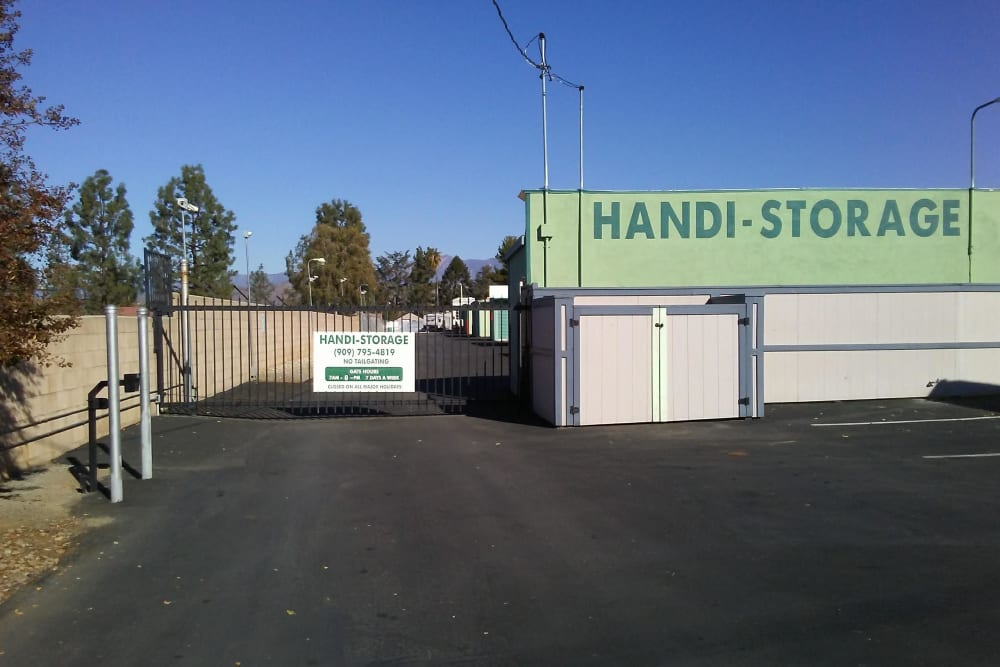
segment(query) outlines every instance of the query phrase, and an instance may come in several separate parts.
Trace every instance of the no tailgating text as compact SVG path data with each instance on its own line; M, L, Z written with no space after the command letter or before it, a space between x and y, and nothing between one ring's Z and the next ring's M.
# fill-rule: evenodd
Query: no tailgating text
M714 201L660 202L658 223L655 227L646 202L633 203L623 239L690 238L712 238L722 235L726 238L735 238L737 229L758 227L758 234L765 239L809 236L826 239L838 236L857 237L913 236L925 238L935 236L960 236L959 222L960 200L949 199L938 202L922 197L906 208L893 199L887 199L872 208L866 200L850 199L843 205L831 199L822 199L810 204L807 200L767 200L761 205L759 226L751 217L743 218L738 215L735 201L724 201L724 208ZM593 207L593 231L595 240L622 238L622 203L617 201L598 202Z

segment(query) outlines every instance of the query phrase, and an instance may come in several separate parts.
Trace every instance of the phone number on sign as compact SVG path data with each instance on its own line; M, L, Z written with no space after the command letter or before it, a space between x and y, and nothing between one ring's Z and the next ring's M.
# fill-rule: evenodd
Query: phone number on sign
M363 357L367 358L372 357L390 357L396 354L396 349L392 348L339 348L332 350L335 357Z

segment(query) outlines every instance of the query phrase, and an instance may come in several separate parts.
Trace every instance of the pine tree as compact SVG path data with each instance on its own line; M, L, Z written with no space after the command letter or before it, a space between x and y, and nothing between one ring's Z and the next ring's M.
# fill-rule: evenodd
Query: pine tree
M442 275L440 290L441 298L441 303L450 304L452 300L461 296L467 297L471 297L470 275L466 264L460 257L455 256L449 264Z
M494 278L497 284L508 284L509 268L508 263L504 260L504 256L520 241L519 237L509 235L504 237L498 247L495 257L501 264L501 268L496 271Z
M259 304L268 304L272 303L274 291L274 287L264 270L263 264L260 264L257 270L251 272L249 279L248 294L251 302Z
M490 285L506 284L499 270L488 264L481 267L472 283L471 291L473 296L478 299L486 299L489 295L489 289Z
M177 198L184 198L200 209L196 214L184 213L183 218L187 227L187 253L189 264L189 289L192 294L228 298L232 291L232 279L237 273L229 268L234 262L233 247L236 215L219 202L208 184L201 165L183 165L179 179L175 177L159 189L150 218L154 230L152 235L145 238L148 247L176 258L175 275L180 275L179 263L181 255L182 232L181 227L181 211L176 202Z
M376 286L376 278L369 248L369 237L359 209L346 200L335 199L316 208L316 221L310 233L301 237L295 249L286 256L286 271L290 284L300 303L307 303L309 288L308 275L310 271L315 278L312 284L313 303L319 305L346 305L372 303L372 294L361 295ZM326 262L308 264L308 259L323 258Z
M84 181L80 189L78 200L65 216L65 220L70 247L70 254L76 264L73 268L84 312L99 315L106 305L126 305L135 303L140 279L140 267L129 251L129 241L133 226L133 217L126 198L126 188L121 182L112 191L112 178L106 170L101 169Z
M436 248L430 247L426 249L418 246L415 252L409 283L409 304L417 306L424 306L435 305L436 289L434 283L436 272L441 260L441 254Z
M31 89L22 84L20 69L31 64L31 50L14 51L13 41L19 27L20 12L13 10L13 0L0 0L0 98L3 112L0 116L0 283L4 292L0 302L0 367L31 359L44 363L53 361L46 351L47 345L78 323L74 317L64 317L76 308L71 295L66 291L44 294L50 279L58 273L48 262L54 256L53 245L59 242L60 217L70 194L69 188L51 187L23 149L28 128L37 126L66 130L79 122L64 115L62 106L42 107L46 98L33 95Z

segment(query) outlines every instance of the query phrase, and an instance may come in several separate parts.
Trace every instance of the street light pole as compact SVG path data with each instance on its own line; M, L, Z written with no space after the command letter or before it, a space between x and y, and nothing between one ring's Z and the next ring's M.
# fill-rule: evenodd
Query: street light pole
M246 264L247 286L247 296L248 302L252 301L251 288L250 265L249 258L248 241L253 232L248 230L244 232L243 236L245 244L245 258Z
M250 308L252 300L250 266L249 257L248 240L252 235L252 231L248 230L243 233L245 248L245 255L247 282L247 302L248 306L247 339L248 374L250 382L255 380L257 375L254 354L255 349L254 332L254 323L255 315L251 312Z
M182 373L184 381L184 394L185 402L191 402L192 387L190 361L190 348L189 343L190 339L189 314L187 310L188 302L188 296L189 270L187 258L187 250L184 211L182 208L180 214L182 237L181 280L182 329L183 343L183 354Z
M970 121L970 176L969 199L968 248L969 282L972 283L972 232L973 210L973 192L975 188L975 122L977 113L983 109L994 104L1000 103L1000 96L976 107L972 113Z
M974 174L975 162L975 119L979 111L994 104L1000 103L1000 96L976 107L972 113L970 123L970 190L975 188Z
M308 292L309 294L309 306L313 307L312 283L316 278L318 276L313 276L311 272L311 264L315 262L321 265L325 265L326 259L322 257L309 259L307 261Z
M184 212L193 213L199 212L198 206L189 203L186 198L176 198L175 202L180 210L182 238L181 281L182 329L184 355L182 372L184 379L185 402L192 402L193 390L192 379L193 369L189 315L187 310L188 302L188 288L189 276L187 256L186 229L185 225Z

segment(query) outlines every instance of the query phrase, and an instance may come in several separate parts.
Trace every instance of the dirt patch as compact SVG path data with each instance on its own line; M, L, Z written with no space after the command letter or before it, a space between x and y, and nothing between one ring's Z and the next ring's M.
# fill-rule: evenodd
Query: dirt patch
M25 473L22 479L0 482L0 603L6 600L19 588L58 568L61 560L76 546L79 535L87 525L73 515L73 510L82 497L78 484L65 468L56 466Z

